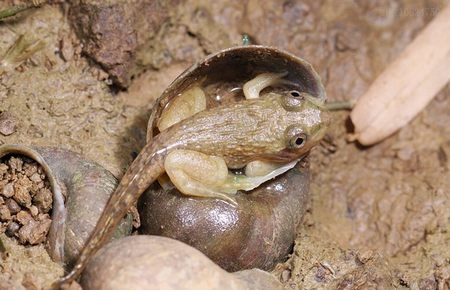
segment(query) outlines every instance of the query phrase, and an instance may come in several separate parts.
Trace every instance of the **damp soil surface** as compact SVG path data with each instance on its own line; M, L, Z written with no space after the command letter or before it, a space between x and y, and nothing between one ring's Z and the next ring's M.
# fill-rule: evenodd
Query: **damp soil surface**
M120 178L145 142L146 125L154 100L175 77L195 61L219 49L239 44L243 34L247 34L253 43L276 46L289 51L311 62L322 78L329 100L357 100L376 77L438 12L448 1L443 0L297 1L208 1L198 0L172 1L170 5L148 4L124 5L124 1L87 1L54 1L0 22L0 144L13 143L60 146L78 152L102 165ZM351 129L346 112L335 113L328 136L310 155L312 176L310 209L298 231L294 250L287 261L276 266L273 272L288 289L450 289L450 85L446 86L422 113L395 135L376 145L365 148L346 140ZM5 235L1 235L3 249L0 270L0 289L40 289L62 274L62 269L50 261L43 246L21 246ZM8 49L21 37L35 50L25 60L7 54ZM0 2L0 10L21 1L17 0L8 0Z

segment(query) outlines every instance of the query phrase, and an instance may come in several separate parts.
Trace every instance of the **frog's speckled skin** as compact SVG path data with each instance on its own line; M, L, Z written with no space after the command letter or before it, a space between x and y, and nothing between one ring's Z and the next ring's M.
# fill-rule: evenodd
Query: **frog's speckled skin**
M90 256L103 245L127 210L138 198L146 188L158 178L164 171L164 160L169 151L176 149L185 149L197 151L210 155L223 157L229 168L239 168L251 161L258 160L264 160L281 163L285 163L298 159L320 140L324 133L328 119L327 114L318 106L306 99L300 102L292 101L289 94L280 94L270 93L257 99L247 100L232 104L228 104L201 112L170 127L153 138L143 149L124 176L115 192L111 197L90 239L82 252L76 265L70 274L66 277L66 281L78 276ZM304 145L297 149L289 148L290 141L289 132L293 129L300 130L307 135L308 139Z

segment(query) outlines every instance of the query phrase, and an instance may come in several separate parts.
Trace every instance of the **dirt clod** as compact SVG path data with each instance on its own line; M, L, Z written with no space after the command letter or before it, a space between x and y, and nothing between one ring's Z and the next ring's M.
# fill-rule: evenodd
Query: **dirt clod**
M14 194L14 190L13 183L7 183L3 188L1 193L2 193L3 196L7 198L12 197Z
M16 130L17 129L16 120L14 116L10 113L8 112L4 112L0 114L0 133L6 136L13 134Z
M39 221L31 220L19 229L18 235L19 241L23 244L29 243L33 245L38 244L44 242L47 234L49 230L51 223L51 219L48 217Z
M6 234L10 237L11 237L15 236L20 228L20 225L18 223L14 222L10 222L7 227L6 230Z
M291 277L291 271L287 270L284 270L281 274L281 281L283 282L287 282Z
M27 224L33 220L31 214L28 212L24 210L22 210L17 214L16 219L21 225L23 225Z
M46 213L51 209L52 205L52 192L47 188L43 188L38 191L38 193L34 196L33 201L38 207L41 212Z
M44 242L51 225L51 220L48 214L51 209L53 201L49 183L40 166L34 161L16 156L8 156L0 160L0 192L1 196L0 209L0 232L5 232L8 236L18 238L20 243L34 245Z
M31 187L32 183L26 176L20 176L16 181L14 185L14 195L13 197L16 202L22 206L26 207L30 207L32 198L30 192Z
M7 206L5 205L0 205L0 220L6 222L11 220L12 219L11 214Z
M15 173L17 171L22 171L23 161L21 158L13 157L11 157L8 162L9 167L10 167L12 172Z
M6 201L6 205L7 205L9 210L11 214L17 214L21 209L20 205L13 199L7 199Z
M115 84L124 87L128 87L130 83L131 77L136 69L141 70L142 68L137 67L135 62L138 53L155 45L150 40L157 32L162 24L168 17L168 6L173 4L177 1L144 1L136 2L135 5L124 5L119 2L113 4L93 1L87 1L87 3L83 2L73 5L70 10L69 16L76 31L83 44L83 51L100 65L104 69L108 72ZM67 53L63 50L65 59Z

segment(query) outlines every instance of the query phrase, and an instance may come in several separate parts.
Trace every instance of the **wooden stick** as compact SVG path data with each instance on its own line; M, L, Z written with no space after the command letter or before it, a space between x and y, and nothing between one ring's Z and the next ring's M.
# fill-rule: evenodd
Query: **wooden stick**
M395 61L384 70L373 83L368 90L358 101L350 116L355 128L355 137L362 145L370 145L378 142L392 134L405 125L417 115L450 80L450 5L441 11L406 48Z

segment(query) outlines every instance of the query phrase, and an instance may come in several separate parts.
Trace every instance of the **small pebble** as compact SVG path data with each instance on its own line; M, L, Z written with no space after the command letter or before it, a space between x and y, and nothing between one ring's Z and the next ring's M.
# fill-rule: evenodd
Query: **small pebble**
M0 205L0 220L5 222L11 220L12 218L11 214L7 206L5 205Z
M3 196L8 198L13 196L14 194L14 188L12 183L10 183L6 184L3 188L3 189L1 193Z
M31 220L31 221L21 227L18 232L17 236L19 240L20 243L24 244L28 243L31 238L33 228L37 225L37 222L33 220Z
M7 112L2 112L4 113L0 114L0 133L6 136L13 134L16 130L17 126L16 127L16 122L14 117L11 113Z
M30 193L30 191L32 186L32 182L25 176L23 176L23 177L17 180L14 187L14 197L13 197L19 204L23 206L28 207L31 205L31 201L32 199Z
M31 176L35 173L37 173L37 167L30 164L26 163L23 168L24 168L24 172L26 176L30 177Z
M67 62L71 60L73 58L74 54L74 47L71 40L69 36L64 36L60 41L60 48L59 46L61 56L63 60Z
M10 167L13 171L22 171L23 161L22 159L14 157L11 157L8 163Z
M9 210L13 215L18 213L19 211L20 213L21 208L17 202L13 199L7 199L6 202L5 202L8 207Z
M24 225L28 223L33 220L32 216L27 211L23 210L19 212L16 217L17 220L20 224Z
M14 200L16 201L21 205L25 207L29 207L31 204L31 196L29 193L29 191L21 187L20 187L15 191Z
M33 182L36 182L37 183L41 181L41 177L40 174L36 173L34 173L34 174L30 176L30 180Z
M18 231L20 227L20 225L18 223L14 222L10 222L7 227L6 230L6 235L10 236L8 237L13 237Z
M52 193L49 189L45 188L43 188L35 195L33 199L33 203L37 205L41 212L46 213L51 209L53 200L52 197Z
M44 214L40 213L37 218L38 221L42 221L45 220L50 219L50 218L49 214Z
M364 250L363 252L359 253L358 254L357 258L363 265L372 259L373 259L374 255L373 251L371 250Z
M8 166L5 164L1 163L0 166L0 175L2 175L6 173L8 169Z
M289 270L284 270L281 274L281 279L283 283L284 281L284 283L288 281L291 277L291 271Z
M50 218L45 220L37 222L33 220L19 229L18 235L19 241L24 244L28 243L32 245L38 244L44 241L50 228L51 222Z
M39 211L37 207L33 205L29 207L29 210L32 216L35 217L38 215Z

